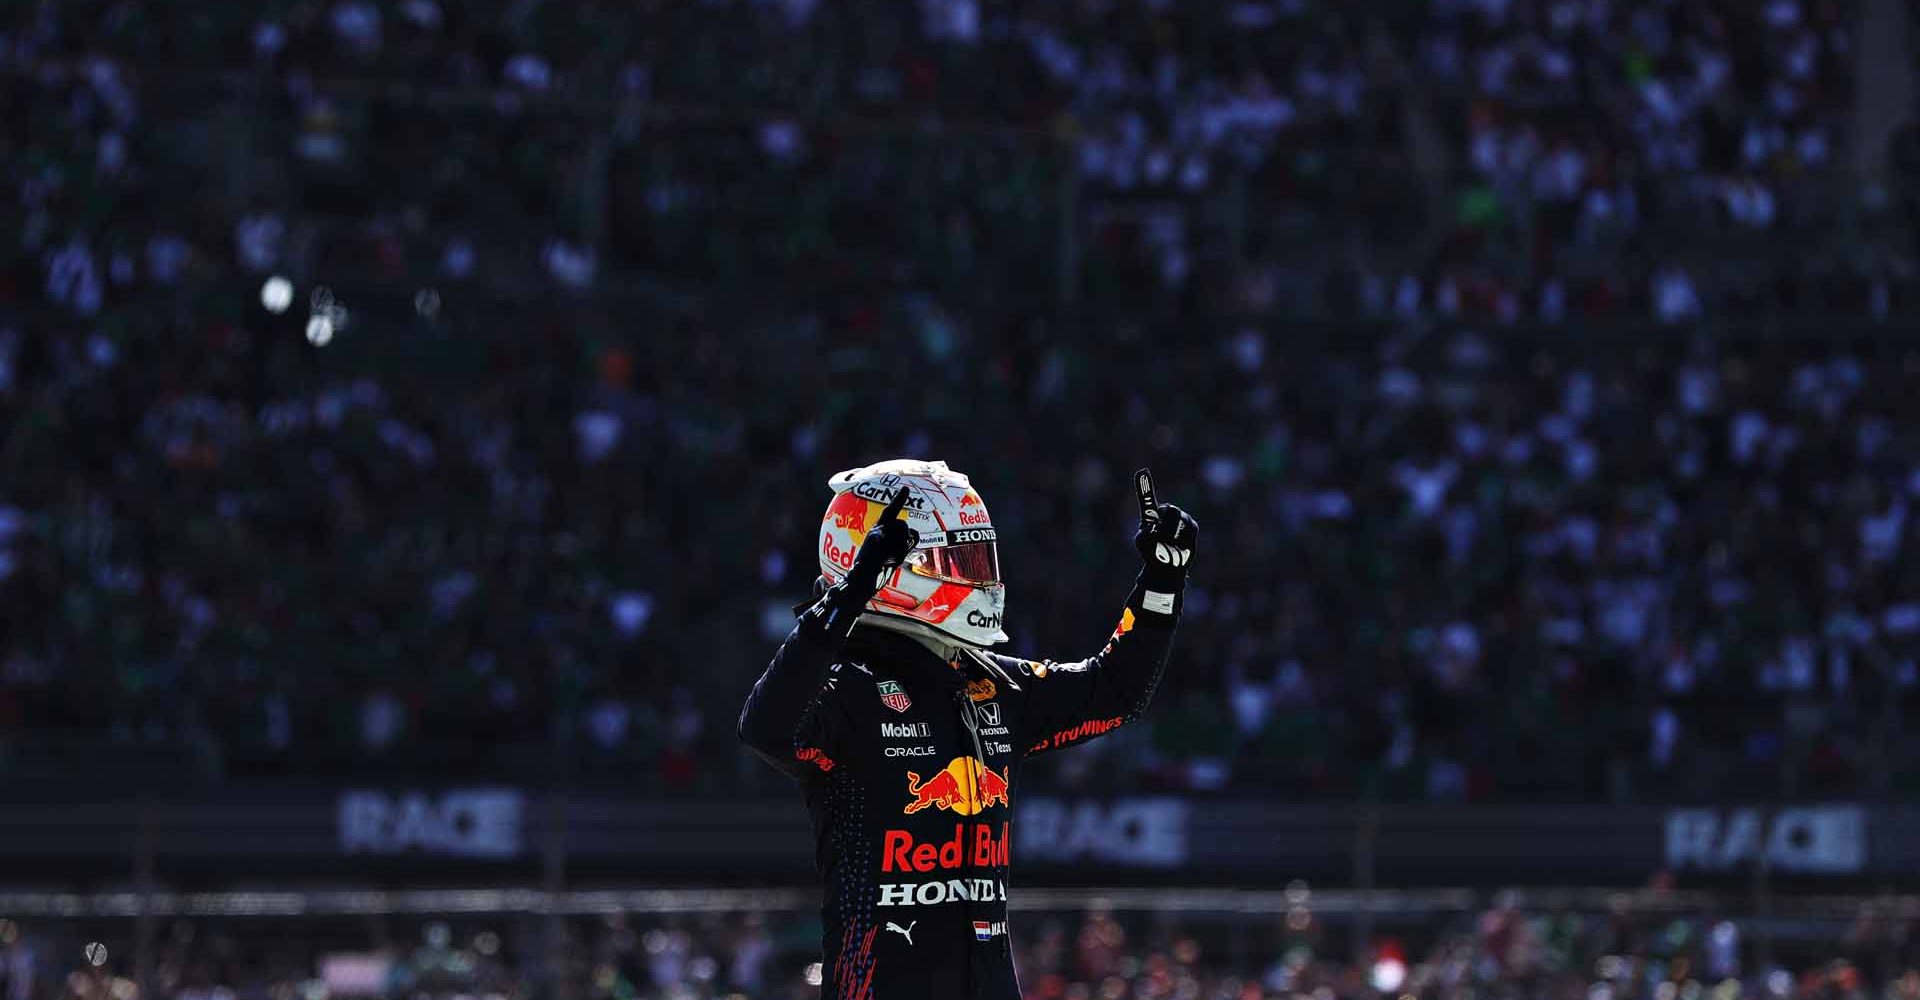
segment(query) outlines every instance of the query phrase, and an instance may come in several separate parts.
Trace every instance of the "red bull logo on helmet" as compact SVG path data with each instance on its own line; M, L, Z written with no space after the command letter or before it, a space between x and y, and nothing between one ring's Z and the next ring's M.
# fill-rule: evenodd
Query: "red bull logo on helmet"
M907 772L910 801L902 811L910 815L931 807L949 810L963 816L975 815L995 805L1007 805L1009 801L1009 783L1004 769L996 772L971 756L953 758L943 770L924 780L915 772Z
M822 542L821 553L825 560L843 571L851 570L855 559L856 548L852 547L843 548L838 545L832 535L828 534L823 537Z
M846 530L852 535L856 544L863 540L867 529L870 512L870 502L850 492L838 494L828 508L827 517L832 520L835 527Z

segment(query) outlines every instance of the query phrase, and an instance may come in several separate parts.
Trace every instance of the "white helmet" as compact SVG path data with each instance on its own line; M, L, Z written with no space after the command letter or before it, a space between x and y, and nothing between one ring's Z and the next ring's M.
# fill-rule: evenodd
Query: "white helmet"
M821 574L829 584L837 583L853 565L855 554L869 528L903 485L910 489L902 514L919 535L918 544L905 561L882 578L879 590L864 611L907 619L969 646L984 647L1007 640L1003 631L1004 587L1000 580L995 531L983 501L962 474L951 471L944 462L893 460L839 473L828 481L835 494L822 520L818 550Z

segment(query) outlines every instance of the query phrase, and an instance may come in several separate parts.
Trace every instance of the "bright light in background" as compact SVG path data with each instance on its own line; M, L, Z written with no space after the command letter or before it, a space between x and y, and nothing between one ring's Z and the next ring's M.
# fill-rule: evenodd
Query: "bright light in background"
M1407 982L1408 970L1404 950L1398 940L1386 939L1379 944L1374 961L1369 971L1369 982L1376 991L1388 994L1397 992Z
M306 329L306 336L309 342L318 348L328 344L337 332L347 329L350 314L344 304L337 299L329 286L316 286L310 296L311 310Z
M85 946L84 953L89 963L96 967L104 966L108 959L108 951L105 945L99 942L91 942Z
M1394 958L1385 958L1373 964L1370 975L1370 982L1374 989L1384 993L1389 993L1399 989L1406 979L1407 970L1404 962Z
M275 315L285 312L293 302L294 286L287 278L276 275L266 280L261 288L260 295L262 306Z

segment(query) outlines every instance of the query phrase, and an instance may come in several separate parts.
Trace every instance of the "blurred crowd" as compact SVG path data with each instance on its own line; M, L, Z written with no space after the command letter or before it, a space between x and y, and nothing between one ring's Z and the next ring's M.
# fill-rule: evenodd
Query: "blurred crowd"
M128 288L235 270L569 291L657 282L681 292L866 296L918 291L977 306L1085 301L1175 312L1201 306L1300 313L1462 316L1506 322L1622 317L1895 315L1914 307L1914 156L1856 151L1843 127L1872 94L1857 85L1860 0L1403 0L1358 4L1308 0L1054 0L1016 5L995 0L712 0L698 3L340 0L247 7L95 0L15 4L0 22L0 75L13 110L6 181L20 194L14 280L88 312ZM1901 64L1866 81L1900 93Z
M1381 997L1637 1000L1912 1000L1920 995L1920 967L1915 967L1910 915L1894 922L1870 912L1823 944L1788 942L1757 946L1739 920L1696 912L1638 909L1624 899L1604 912L1522 906L1501 899L1482 912L1391 918L1350 958L1351 929L1301 903L1283 914L1226 918L1106 909L1026 914L1014 923L1015 962L1028 1000L1374 1000ZM546 996L557 979L568 996L610 1000L778 1000L816 996L819 978L815 924L808 918L763 912L674 916L623 914L567 921L559 929L540 921L382 919L340 928L316 925L274 933L242 921L175 921L161 925L145 993L136 987L124 937L96 939L72 924L0 921L0 984L12 1000L345 1000L350 997L503 998Z
M210 772L549 767L525 748L568 733L579 767L690 790L772 778L731 746L731 713L813 577L815 533L830 473L887 454L941 456L974 476L999 525L1015 649L1068 658L1095 648L1132 573L1126 473L1146 463L1207 532L1180 649L1150 719L1048 767L1067 786L1252 787L1310 796L1633 798L1730 790L1886 796L1912 790L1920 601L1908 514L1920 481L1911 431L1920 357L1898 342L1558 342L1448 330L1312 339L1256 325L1180 337L1156 325L1119 325L1098 336L1028 324L982 330L902 319L912 334L875 353L866 334L823 327L801 332L776 371L726 348L723 335L696 323L658 345L583 345L553 330L554 361L509 340L471 341L472 367L370 362L351 329L327 349L236 327L137 329L90 353L28 339L6 406L1 728L17 760L62 728L142 754L185 746ZM945 370L937 390L915 374Z
M1849 174L1840 154L1854 103L1855 4L1832 1L1071 2L329 3L170 5L108 0L14 5L0 22L11 255L0 260L0 774L55 777L109 752L178 775L441 771L524 777L569 771L650 788L723 792L774 780L731 745L731 713L813 575L814 530L830 473L896 454L941 458L974 476L1000 525L1016 650L1066 658L1097 647L1131 572L1124 474L1143 463L1206 525L1188 626L1150 722L1050 765L1041 780L1068 787L1253 788L1304 796L1643 798L1731 790L1876 795L1912 790L1920 608L1906 514L1920 486L1910 398L1920 359L1874 325L1911 307L1914 243L1896 184ZM1760 337L1790 316L1822 317L1822 340Z
M1672 323L1714 313L1757 317L1799 311L1885 314L1908 261L1872 240L1840 241L1838 233L1880 215L1859 192L1835 189L1830 178L1850 175L1843 122L1854 112L1855 7L1838 3L1525 3L1436 0L1414 47L1421 78L1441 90L1439 121L1465 162L1452 247L1439 266L1440 293L1468 296L1496 315L1577 315L1637 308ZM1769 237L1793 231L1833 251L1831 259L1794 266L1789 248ZM1631 273L1646 279L1643 289L1622 280Z

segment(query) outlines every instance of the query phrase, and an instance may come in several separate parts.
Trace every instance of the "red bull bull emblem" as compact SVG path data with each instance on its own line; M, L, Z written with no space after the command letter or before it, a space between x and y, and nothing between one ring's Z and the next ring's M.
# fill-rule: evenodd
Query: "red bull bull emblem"
M870 513L870 502L850 493L842 493L837 495L828 510L828 516L832 518L836 528L847 530L852 536L856 544L864 538Z
M972 757L956 757L941 771L923 781L918 773L907 771L908 790L912 800L904 809L905 814L913 814L930 807L945 809L964 816L975 815L997 804L1009 805L1009 783L1004 769L997 773Z
M911 707L910 697L904 692L898 682L891 680L881 680L876 682L877 689L883 704L897 712L904 713Z
M967 695L972 701L977 702L985 701L994 697L998 691L992 680L985 678L978 678L968 682L966 686Z
M962 508L979 506L983 503L976 493L971 490L967 490L958 501L958 506Z

